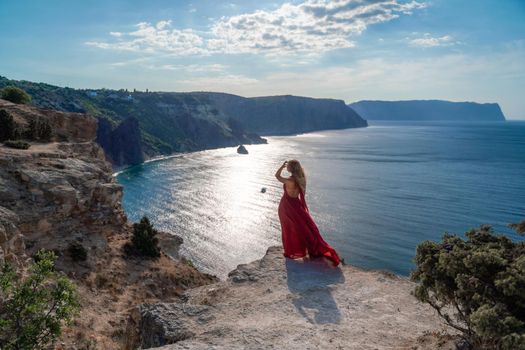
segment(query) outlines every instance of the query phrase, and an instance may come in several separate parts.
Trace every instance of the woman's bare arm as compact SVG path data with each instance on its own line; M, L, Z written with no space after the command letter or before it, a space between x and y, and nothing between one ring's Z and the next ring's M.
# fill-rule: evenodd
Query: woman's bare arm
M285 183L291 179L284 177L281 175L282 171L286 166L286 162L287 164L286 160L277 171L275 174L276 179L282 183Z

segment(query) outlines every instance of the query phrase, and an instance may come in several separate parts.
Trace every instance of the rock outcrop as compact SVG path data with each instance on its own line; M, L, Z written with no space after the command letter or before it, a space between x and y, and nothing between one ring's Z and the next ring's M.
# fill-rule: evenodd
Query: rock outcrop
M284 260L281 247L271 247L261 260L240 266L229 274L228 280L186 291L184 303L166 303L142 305L135 310L133 319L142 336L137 337L143 348L158 347L163 350L188 349L431 349L437 348L435 343L422 344L417 340L420 336L443 329L442 322L429 306L419 303L411 294L415 284L406 279L389 273L363 270L350 266L333 269L320 260L306 261ZM453 349L442 345L441 349Z
M87 348L114 349L122 346L129 312L135 305L146 302L177 301L185 289L213 282L216 278L201 273L185 261L178 258L178 248L182 242L180 238L162 232L159 237L164 250L160 258L155 260L126 256L122 247L131 240L132 228L121 207L122 188L112 176L112 165L107 162L102 148L95 142L97 123L96 119L85 114L63 113L15 104L0 100L0 110L5 109L12 115L18 129L25 130L33 119L41 118L52 127L51 142L32 142L29 149L13 149L0 145L0 263L6 261L24 270L33 254L40 249L52 250L59 256L56 265L57 269L71 278L78 287L82 308L81 315L70 328L66 330L57 349L83 349ZM75 261L68 248L73 245L86 250L86 261Z
M19 220L17 215L13 212L5 208L0 206L0 266L3 266L7 262L13 264L18 267L21 267L27 259L25 252L25 246L24 237L20 232L17 226ZM0 198L3 198L2 188L0 185Z
M95 224L104 225L108 224L123 225L126 219L120 204L122 196L122 187L112 178L110 166L105 159L104 154L100 147L91 141L96 137L97 120L86 115L51 111L0 101L0 108L7 110L22 129L32 118L44 118L50 122L53 131L52 142L33 144L29 150L19 150L3 147L0 153L0 178L4 185L1 192L2 206L16 213L18 217L18 228L28 241L38 240L41 246L48 238L59 243L59 236L65 240L61 241L64 245L80 236L86 236L81 228Z
M109 120L104 118L98 118L98 125L96 142L101 145L111 163L116 166L132 165L141 164L144 160L144 154L142 148L141 132L137 118L129 118L123 121L114 128Z
M237 153L242 154L249 154L249 153L245 146L243 145L239 145L239 147L237 149Z
M97 124L95 119L85 114L77 113L67 113L54 110L38 108L26 105L15 104L5 100L0 100L0 109L9 113L17 124L22 128L27 128L31 120L36 120L40 119L45 120L50 124L52 131L52 136L51 141L60 142L85 142L93 140L97 129Z
M500 107L497 103L454 102L438 100L414 100L410 101L360 101L348 105L367 120L377 120L400 121L406 120L419 121L439 120L456 121L504 121L505 119Z

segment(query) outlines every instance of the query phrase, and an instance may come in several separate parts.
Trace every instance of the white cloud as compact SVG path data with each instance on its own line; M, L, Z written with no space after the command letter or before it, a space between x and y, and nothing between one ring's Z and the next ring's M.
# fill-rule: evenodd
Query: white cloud
M156 24L156 28L159 30L162 30L170 26L172 21L170 20L162 20L164 21L160 21Z
M225 74L213 77L194 77L190 79L185 79L177 80L177 85L182 87L186 90L191 91L216 91L220 92L229 91L241 91L247 88L255 87L259 82L257 79L248 77L243 75Z
M164 52L181 55L196 54L201 54L206 53L203 38L191 29L177 30L179 29L171 29L171 21L160 21L155 25L146 22L142 22L136 25L136 30L128 33L119 33L119 35L111 34L118 39L112 42L89 41L84 44L103 49L110 49L124 51L142 52L151 53Z
M432 37L430 33L425 33L423 37L418 38L409 40L409 44L412 46L427 48L433 47L444 46L451 46L457 44L453 37L449 35L445 35L440 37Z
M160 65L150 64L152 65L146 65L145 68L161 70L184 71L190 73L213 73L226 72L227 66L220 64L185 64L187 65L180 64L176 65L172 64L168 64Z
M298 4L285 3L276 9L267 11L261 10L250 13L220 18L213 23L206 33L198 33L191 29L174 29L170 20L160 21L155 25L145 22L137 24L137 30L112 36L117 38L112 41L91 41L86 44L103 49L112 49L153 53L166 52L178 55L187 55L219 53L234 54L250 53L282 56L296 53L311 54L319 54L336 49L354 47L352 37L361 34L370 25L392 20L403 14L411 14L413 10L424 8L426 4L418 1L402 2L398 0L307 0Z
M442 99L458 101L499 102L507 116L523 117L523 105L520 98L523 94L522 82L525 78L525 46L516 45L497 53L473 55L454 53L439 56L439 58L417 57L409 59L389 58L372 58L360 60L350 64L310 69L306 72L302 71L283 71L270 73L256 78L244 75L230 75L224 72L213 76L203 76L175 79L166 75L165 89L171 90L175 88L182 91L222 91L247 96L259 96L288 94L317 97L338 98L351 102L363 99L403 100L410 99Z

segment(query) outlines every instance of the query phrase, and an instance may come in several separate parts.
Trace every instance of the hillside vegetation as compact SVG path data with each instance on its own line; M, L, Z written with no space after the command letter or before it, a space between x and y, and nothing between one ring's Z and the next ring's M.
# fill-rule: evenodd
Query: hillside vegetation
M92 90L59 87L43 83L11 80L0 76L0 89L11 85L25 90L32 98L32 104L38 107L62 111L89 113L99 119L99 131L97 140L103 147L109 159L116 165L133 164L143 162L144 158L177 152L191 151L266 142L260 135L295 134L319 130L363 127L368 124L341 100L320 99L292 96L279 96L248 98L221 93L199 92L186 93L137 91L100 89ZM126 120L124 127L120 125Z

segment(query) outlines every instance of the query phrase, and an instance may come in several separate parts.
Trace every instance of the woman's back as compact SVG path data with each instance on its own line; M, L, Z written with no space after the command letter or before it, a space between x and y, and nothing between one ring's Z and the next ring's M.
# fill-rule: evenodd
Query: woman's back
M291 197L296 198L298 197L300 193L300 189L298 184L291 178L290 180L285 182L285 185L284 183L286 193Z

